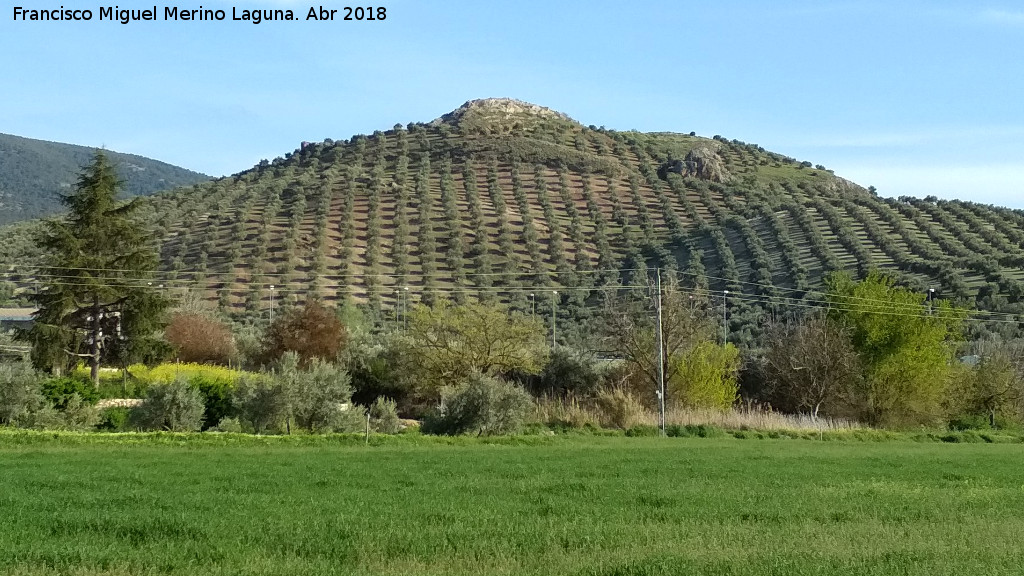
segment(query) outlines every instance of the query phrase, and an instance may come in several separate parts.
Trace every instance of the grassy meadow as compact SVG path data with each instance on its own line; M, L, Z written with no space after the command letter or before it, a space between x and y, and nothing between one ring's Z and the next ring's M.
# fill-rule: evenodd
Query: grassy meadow
M714 438L528 437L496 439L401 437L366 446L358 438L268 441L238 436L192 441L159 434L128 442L113 436L85 437L3 433L0 444L0 575L64 574L577 574L582 575L797 574L1019 574L1024 572L1024 476L1020 475L1021 444L963 444Z

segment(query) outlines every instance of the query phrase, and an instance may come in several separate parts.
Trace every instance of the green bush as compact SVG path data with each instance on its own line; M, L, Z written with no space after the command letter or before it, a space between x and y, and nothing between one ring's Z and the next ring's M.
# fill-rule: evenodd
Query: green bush
M284 420L288 412L288 406L287 399L278 381L261 376L244 376L237 382L233 395L233 400L239 419L248 424L256 434L261 434L274 429Z
M988 415L974 414L965 414L952 419L948 424L949 429L955 431L978 430L991 430L990 419Z
M366 412L362 406L353 404L347 406L340 410L338 414L332 416L332 427L326 431L341 433L347 433L364 432L366 428Z
M33 412L24 418L19 425L24 428L36 430L61 430L64 426L64 420L60 412L48 404L43 403L39 409Z
M526 391L519 387L501 380L475 373L471 375L467 383L443 394L441 407L426 418L423 425L423 432L428 434L453 435L474 432L478 435L496 435L516 433L520 430L532 405L532 399Z
M63 410L61 412L62 424L60 427L63 429L79 431L86 431L93 430L101 420L99 410L92 404L84 400L76 393L72 393L70 397L66 400Z
M131 411L131 426L145 430L162 430L178 432L199 431L203 424L204 407L202 395L199 390L189 384L185 378L181 377L169 383L150 386L142 403Z
M603 381L605 375L596 359L591 355L565 347L561 347L552 351L549 361L540 374L535 376L525 375L519 378L535 396L554 396L563 397L569 394L579 397L587 397L593 395Z
M283 369L281 377L287 381L285 385L289 392L294 419L297 425L314 433L358 431L361 427L354 426L354 419L347 412L353 412L348 406L351 399L351 380L347 371L340 367L315 359L307 370L301 371L292 368Z
M40 380L38 376L26 362L16 364L0 364L0 425L35 427L33 414L48 407L41 391Z
M131 408L116 406L105 409L100 412L100 418L97 427L98 430L110 432L122 432L127 431L130 427L130 420Z
M236 415L233 401L234 381L199 374L189 378L189 384L194 387L200 392L204 403L203 430L215 427L225 418Z
M72 376L45 380L42 385L42 394L54 407L60 410L64 410L72 396L77 395L80 400L93 405L99 399L99 395L91 382Z
M370 419L372 429L376 432L386 434L397 434L401 429L401 424L397 412L397 403L390 398L380 397L370 406Z
M231 417L225 417L220 420L217 425L211 431L230 433L243 433L243 427L237 418Z

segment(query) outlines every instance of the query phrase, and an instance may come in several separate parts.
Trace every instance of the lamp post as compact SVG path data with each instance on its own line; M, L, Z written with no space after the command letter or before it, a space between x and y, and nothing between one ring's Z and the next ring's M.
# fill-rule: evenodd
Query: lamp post
M408 325L408 303L409 287L405 285L403 289L404 294L404 298L402 316L403 314L403 328L407 331Z
M557 299L558 291L552 291L552 348L553 350L556 346L557 318L556 314L557 308Z
M934 298L935 290L934 288L930 288L928 292L928 307L929 315L933 315L933 302Z
M273 323L274 307L274 294L275 286L270 284L270 322Z
M401 325L401 293L400 289L396 287L394 291L395 296L394 309L395 318L396 326Z
M727 298L729 294L729 290L724 290L723 295L723 347L728 341L728 333L727 310Z
M534 293L530 293L529 295L531 306L531 314L534 321L536 320L536 302Z

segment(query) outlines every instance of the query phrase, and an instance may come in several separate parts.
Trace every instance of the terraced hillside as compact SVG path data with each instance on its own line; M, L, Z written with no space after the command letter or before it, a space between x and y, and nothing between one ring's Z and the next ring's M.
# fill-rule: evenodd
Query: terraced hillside
M562 314L578 313L610 290L643 289L650 270L656 267L698 295L711 294L721 306L721 291L729 290L729 312L733 331L741 341L767 316L797 312L819 305L823 275L840 269L862 274L873 268L886 269L910 285L982 310L989 329L1016 330L1013 316L1024 311L1024 212L963 202L905 198L884 199L819 167L737 141L680 134L619 132L583 126L556 112L514 100L474 101L430 124L413 124L347 140L316 143L242 173L149 199L150 217L162 238L162 275L151 280L173 290L190 291L233 311L262 312L273 298L298 300L314 294L326 301L353 299L386 318L406 294L409 300L500 298L523 308L550 303L555 289ZM4 255L9 278L20 283L30 281L32 256L21 229L5 230Z

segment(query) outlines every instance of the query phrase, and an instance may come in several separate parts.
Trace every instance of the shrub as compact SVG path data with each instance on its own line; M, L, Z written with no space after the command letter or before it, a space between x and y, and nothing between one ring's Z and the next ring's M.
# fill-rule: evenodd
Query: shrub
M233 395L233 400L239 418L250 425L253 431L258 434L264 433L280 424L285 418L288 412L288 405L286 397L279 382L264 376L257 376L253 375L240 378L237 383Z
M70 430L81 431L86 431L94 429L101 419L98 409L92 404L84 400L76 393L72 393L65 403L61 416L63 422L59 427Z
M39 377L28 364L24 363L16 364L0 364L0 424L9 426L26 425L34 413L44 408L46 403L41 392Z
M287 411L285 416L295 418L295 423L313 433L330 433L330 431L352 431L354 419L345 414L352 396L351 380L345 368L314 359L308 370L299 370L299 358L297 354L290 352L283 357L279 366L280 373L277 377L281 380L281 387L286 398Z
M181 377L169 383L153 385L147 391L144 401L132 410L131 421L133 426L145 430L164 430L177 432L201 430L205 406L204 408L201 392Z
M401 424L397 412L397 404L393 399L380 397L370 406L370 419L372 429L376 432L386 434L397 434L401 429Z
M217 425L223 419L234 415L233 392L235 385L234 380L226 380L202 375L198 375L187 379L190 385L198 390L202 397L204 406L203 429L209 429Z
M165 331L167 341L173 348L178 359L187 362L226 364L238 354L230 328L222 322L198 313L179 313L174 315Z
M56 408L62 410L66 408L71 397L77 395L80 401L92 404L98 400L99 395L91 382L75 377L62 377L49 379L43 382L41 390L44 398Z
M952 416L948 427L961 430L1003 428L1019 428L1024 420L1024 349L1016 349L1012 345L1000 344L986 349L977 366L972 371L962 367L951 378L953 384L947 393L947 408Z
M366 338L353 339L346 352L345 362L352 379L352 401L370 406L379 397L393 398L404 411L410 411L415 400L412 390L417 382L413 365L400 337L386 336L379 341Z
M332 418L333 425L331 429L323 431L330 431L340 433L347 433L362 432L366 429L367 421L366 419L367 413L361 406L352 404L341 408L338 414L334 415Z
M44 401L30 412L24 414L16 423L19 427L37 430L58 430L64 428L65 421L60 412Z
M479 435L497 435L517 432L522 426L532 404L529 394L519 387L501 380L476 373L471 375L467 383L455 389L442 393L441 407L424 421L423 433L453 435L475 432Z
M328 308L311 298L303 308L297 308L286 311L269 327L265 336L263 351L263 363L270 364L281 358L283 354L290 351L298 354L301 364L306 367L314 358L330 362L338 358L345 346L347 339L346 328L333 309Z
M551 352L550 360L538 376L523 379L526 386L535 396L560 396L573 395L577 397L591 396L601 384L604 374L597 362L591 355L565 347L560 347Z
M441 300L435 307L417 306L409 313L409 327L404 344L407 348L412 366L424 392L431 395L439 388L450 383L471 381L473 372L492 377L510 372L537 375L548 361L543 327L540 322L518 314L510 314L505 306L494 304L477 304L453 305Z
M99 415L99 422L97 425L97 430L112 432L121 432L129 430L131 409L127 407L115 406L101 411Z
M616 387L611 389L606 389L599 392L597 398L597 404L602 416L602 426L619 428L625 430L637 425L643 418L645 411L643 406L637 398L624 389Z
M294 363L292 370L281 371L291 401L292 415L299 426L313 432L353 431L352 418L345 418L351 396L350 377L346 370L338 366L315 359L309 369L305 371L294 370ZM297 361L296 355L292 353L284 359L292 357L292 363Z
M738 397L737 377L740 362L738 349L730 344L723 347L710 342L700 342L685 353L669 360L677 364L676 375L668 384L677 404L692 408L708 408L725 411L729 409Z
M225 417L219 421L216 427L212 428L213 431L229 433L240 433L244 431L241 424L237 418L229 417Z
M188 381L190 385L198 390L202 396L205 409L202 429L208 429L214 426L224 417L235 415L233 393L236 382L243 372L219 366L191 363L165 363L152 368L139 365L131 365L128 370L140 384L139 388L143 390L151 384L167 383L180 379Z

